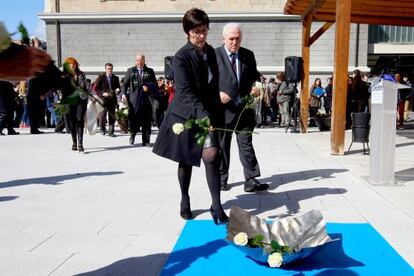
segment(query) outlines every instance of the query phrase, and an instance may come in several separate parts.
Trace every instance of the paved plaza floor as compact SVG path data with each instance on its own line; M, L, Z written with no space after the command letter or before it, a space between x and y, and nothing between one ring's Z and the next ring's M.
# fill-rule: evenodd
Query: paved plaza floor
M149 148L141 146L139 136L135 146L128 145L128 136L119 134L113 138L98 134L84 138L85 153L71 152L71 135L54 133L51 129L40 135L30 135L27 130L21 130L21 135L0 137L0 246L0 275L73 275L85 273L89 275L158 275L186 223L179 216L180 194L176 176L177 164L154 155ZM308 134L285 133L283 129L275 128L257 129L259 134L254 136L254 145L261 169L261 181L269 183L270 189L264 192L248 193L243 192L243 175L235 143L233 142L230 175L230 190L222 193L222 200L227 212L235 204L263 218L273 218L280 215L293 214L302 214L313 209L321 210L327 222L359 222L370 223L398 252L410 265L414 267L414 129L409 128L398 132L396 142L396 186L373 186L366 181L369 171L369 155L362 154L362 144L354 144L350 152L343 156L330 156L330 132L320 132L312 127ZM190 190L192 209L197 219L211 219L209 212L210 199L203 168L194 168ZM346 131L346 150L350 144L351 132ZM150 140L155 141L156 130Z

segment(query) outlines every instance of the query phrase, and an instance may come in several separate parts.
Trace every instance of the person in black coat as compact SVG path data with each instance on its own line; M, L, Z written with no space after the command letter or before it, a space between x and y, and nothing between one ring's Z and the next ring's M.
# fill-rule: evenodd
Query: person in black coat
M158 90L155 74L153 69L146 66L145 61L145 56L139 53L136 57L136 64L127 70L122 87L122 101L128 103L129 109L129 116L130 137L129 142L132 146L135 141L135 137L139 127L142 127L142 142L143 146L150 147L151 124L152 116L152 105L149 97L153 97L157 98Z
M220 47L215 49L220 75L219 86L221 102L225 110L225 128L233 131L238 121L237 130L243 133L236 133L239 150L239 155L244 171L245 180L244 190L247 192L253 192L259 190L265 190L269 187L268 184L262 184L256 179L260 174L260 170L253 146L252 141L252 134L247 132L252 132L256 124L254 109L248 109L243 111L244 106L242 99L252 93L252 87L255 81L259 81L261 74L257 71L256 61L253 52L240 46L242 37L242 32L238 23L230 23L224 26L223 31L224 44ZM221 165L221 189L225 191L228 187L227 183L229 174L230 160L230 149L232 136L232 132L223 132L221 139L222 152Z
M86 77L83 71L80 70L78 61L74 57L70 57L65 59L63 66L63 74L72 80L73 84L81 90L78 95L76 99L75 103L69 105L69 121L70 131L72 139L72 150L75 151L84 152L83 142L83 138L85 121L85 115L87 107L88 97L87 93L81 92L87 90L86 85Z
M7 81L0 81L0 135L4 135L2 131L5 128L7 128L8 135L16 135L20 133L16 132L13 128L13 120L16 103L15 100L17 94L15 93L14 88L12 83Z
M325 114L331 114L332 105L333 91L333 86L332 77L331 77L327 79L328 84L327 85L325 88L324 101Z
M170 104L162 124L154 146L153 152L161 156L178 162L178 178L181 190L180 216L185 219L192 219L192 214L190 206L189 188L193 166L200 166L200 159L202 159L205 166L207 181L212 200L210 212L216 224L228 222L228 218L222 207L220 198L219 143L218 131L213 131L213 127L221 127L223 123L223 117L218 88L218 69L214 49L206 43L209 25L209 20L207 14L201 10L194 8L185 13L183 20L183 27L189 42L177 52L173 59L173 66L176 90L173 100ZM177 123L184 123L189 119L200 119L209 117L212 127L203 146L197 144L194 128L184 131L178 135L173 132L172 126Z
M109 118L108 122L109 128L108 136L115 136L114 132L115 116L115 109L117 104L117 100L116 89L120 90L120 85L119 78L113 74L113 65L110 63L105 63L105 73L99 75L95 82L94 89L97 95L103 99L105 109L99 114L100 130L102 135L106 135L106 121L107 113L109 113Z

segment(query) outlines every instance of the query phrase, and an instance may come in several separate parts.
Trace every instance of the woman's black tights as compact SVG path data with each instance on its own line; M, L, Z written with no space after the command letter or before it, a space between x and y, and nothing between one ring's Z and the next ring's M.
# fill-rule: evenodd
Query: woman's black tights
M220 181L219 162L218 147L210 147L202 149L202 159L205 166L206 176L207 181L211 196L212 200L212 207L214 210L218 210L222 208L221 204L220 195ZM182 199L181 200L182 204L189 204L189 189L191 178L192 170L192 166L185 165L180 163L178 169L178 178L180 186Z

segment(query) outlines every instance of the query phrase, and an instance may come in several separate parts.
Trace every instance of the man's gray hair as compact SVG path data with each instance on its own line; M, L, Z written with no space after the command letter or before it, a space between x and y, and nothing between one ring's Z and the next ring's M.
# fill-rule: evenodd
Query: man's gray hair
M241 30L241 26L240 24L235 22L233 22L226 24L223 28L223 33L222 31L223 38L227 36L226 35L230 29L237 29L241 31L239 32L243 32Z

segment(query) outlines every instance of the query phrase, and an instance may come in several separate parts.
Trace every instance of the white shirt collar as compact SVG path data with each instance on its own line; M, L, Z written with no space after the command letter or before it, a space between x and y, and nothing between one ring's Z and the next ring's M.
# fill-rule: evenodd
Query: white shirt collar
M228 57L230 57L231 53L232 54L224 45L224 48ZM238 57L238 53L236 51L235 55L236 53L236 59Z

